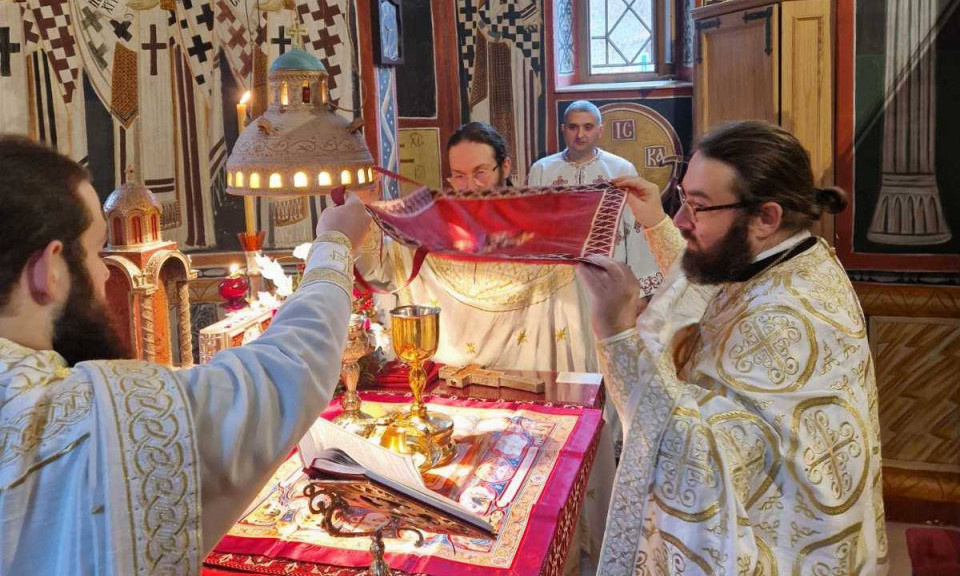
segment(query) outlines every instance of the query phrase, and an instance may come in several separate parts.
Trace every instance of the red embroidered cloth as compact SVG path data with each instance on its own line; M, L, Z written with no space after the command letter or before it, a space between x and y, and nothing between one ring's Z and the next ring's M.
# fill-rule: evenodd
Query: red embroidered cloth
M536 574L559 574L566 556L603 419L599 410L435 398L429 406L454 418L458 453L452 463L424 477L428 487L456 500L485 517L499 531L495 541L426 534L426 544L421 548L413 547L410 534L385 534L386 560L393 569L407 573L506 576ZM235 570L258 574L336 574L361 573L370 563L368 538L334 538L323 532L306 506L303 490L306 482L298 454L293 456L279 469L246 513L204 562L208 568ZM382 522L382 517L373 512L353 508L346 518L350 529L361 530ZM365 398L364 410L375 416L406 407L374 394L377 403ZM334 403L322 416L334 418L341 408Z
M587 186L556 188L506 188L475 192L450 190L432 191L422 188L402 199L367 204L371 215L388 235L407 246L424 250L435 256L485 261L504 260L546 264L575 261L590 255L613 256L617 227L625 202L625 193L605 182Z

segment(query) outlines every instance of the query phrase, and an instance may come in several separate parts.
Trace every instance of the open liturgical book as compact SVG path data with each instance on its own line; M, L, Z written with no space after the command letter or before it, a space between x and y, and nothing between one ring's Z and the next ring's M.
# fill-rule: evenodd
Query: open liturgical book
M297 445L307 474L314 481L344 481L340 487L341 497L352 504L356 499L363 508L374 509L378 503L404 502L406 511L392 505L388 505L389 515L396 515L412 526L432 532L442 532L466 536L492 538L496 534L491 525L481 517L468 510L455 501L427 489L411 457L397 454L342 429L328 420L319 418Z

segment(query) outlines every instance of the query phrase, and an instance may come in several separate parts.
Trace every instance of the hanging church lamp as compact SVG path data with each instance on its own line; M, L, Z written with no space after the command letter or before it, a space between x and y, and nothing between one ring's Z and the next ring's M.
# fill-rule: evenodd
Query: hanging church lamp
M267 110L243 129L227 162L227 192L235 195L254 196L305 196L329 194L334 188L363 189L374 186L373 159L359 130L359 122L351 123L336 113L328 90L328 73L319 59L300 48L293 48L274 60L269 72L270 102Z

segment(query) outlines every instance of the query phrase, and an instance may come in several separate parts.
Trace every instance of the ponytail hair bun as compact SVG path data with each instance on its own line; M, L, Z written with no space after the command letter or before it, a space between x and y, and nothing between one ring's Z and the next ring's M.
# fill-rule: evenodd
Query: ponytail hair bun
M843 211L848 206L848 198L846 192L838 187L830 187L826 188L816 188L817 202L821 207L823 211L833 214Z

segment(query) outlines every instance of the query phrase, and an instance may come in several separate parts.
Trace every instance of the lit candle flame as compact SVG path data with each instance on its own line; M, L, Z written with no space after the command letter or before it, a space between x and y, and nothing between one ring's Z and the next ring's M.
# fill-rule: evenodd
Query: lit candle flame
M251 96L251 92L249 90L244 93L239 102L239 104L245 104L250 100Z

